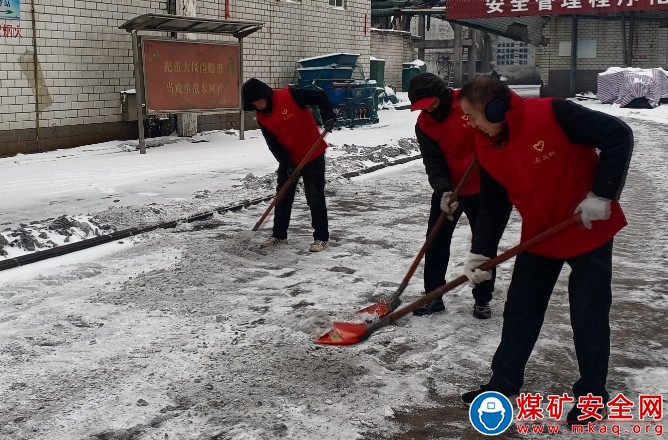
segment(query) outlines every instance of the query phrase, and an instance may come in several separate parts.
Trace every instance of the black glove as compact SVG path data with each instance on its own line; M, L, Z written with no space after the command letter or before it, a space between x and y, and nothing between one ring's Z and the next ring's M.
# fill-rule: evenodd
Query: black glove
M300 176L299 175L298 173L295 173L295 168L293 167L291 167L287 169L286 173L288 177L289 178L293 180L298 180Z
M325 131L330 132L335 128L336 124L336 118L332 118L324 122L323 126L324 126Z

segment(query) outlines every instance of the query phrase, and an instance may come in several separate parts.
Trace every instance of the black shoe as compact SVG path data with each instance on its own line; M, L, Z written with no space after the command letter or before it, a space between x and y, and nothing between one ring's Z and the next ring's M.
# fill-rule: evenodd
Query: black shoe
M595 423L600 421L604 419L607 415L607 408L605 407L601 408L596 411L597 414L601 415L601 419L597 419L596 417L588 417L584 419L580 420L578 418L583 415L582 410L575 404L568 413L566 420L569 425L587 425L590 423Z
M506 393L488 385L481 385L478 390L470 391L462 394L461 399L466 406L470 406L473 401L481 394L485 392L491 391L495 391L500 393L509 398L511 398L518 395L518 393Z
M475 318L480 319L487 319L491 318L491 309L489 303L490 302L480 303L476 301L474 305L472 314Z
M413 315L418 316L423 316L430 315L437 312L441 312L445 310L445 307L442 298L439 298L427 303L414 311L413 310Z

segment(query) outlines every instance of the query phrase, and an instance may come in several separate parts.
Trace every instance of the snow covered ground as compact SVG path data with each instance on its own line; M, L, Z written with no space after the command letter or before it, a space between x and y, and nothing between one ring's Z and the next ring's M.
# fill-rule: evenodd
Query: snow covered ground
M258 232L250 231L268 204L252 206L239 212L213 215L209 220L178 225L0 273L0 439L315 439L479 439L458 396L488 380L490 359L499 341L502 308L512 264L501 265L491 320L479 321L470 316L472 299L466 286L446 294L446 312L426 318L408 316L378 331L362 344L344 347L317 346L312 342L336 320L359 320L354 311L395 290L424 240L430 190L420 159L350 179L340 178L341 173L418 154L412 131L417 114L404 110L381 110L379 124L335 131L328 137L328 198L331 232L330 248L319 254L308 253L312 230L303 192L298 195L293 212L289 245L273 250L258 250L257 244L271 234L271 217ZM258 131L247 132L246 141L223 131L199 134L195 140L174 139L141 155L126 143L114 142L53 152L0 159L0 223L6 259L31 253L16 239L29 236L42 248L80 240L98 233L178 219L272 193L275 162ZM610 391L637 401L638 394L657 394L668 395L668 336L663 319L668 309L668 189L665 140L668 105L649 110L617 108L585 100L581 104L622 117L635 130L636 146L622 203L630 225L616 238ZM525 392L548 394L568 393L577 373L569 323L565 270L554 293L542 334L528 367ZM454 238L449 278L460 275L471 233L463 219ZM517 243L520 220L514 214L501 244L505 249ZM419 297L422 292L420 267L403 296L406 303ZM503 438L538 438L511 429ZM653 431L621 438L658 438ZM593 434L583 438L620 438L613 435Z

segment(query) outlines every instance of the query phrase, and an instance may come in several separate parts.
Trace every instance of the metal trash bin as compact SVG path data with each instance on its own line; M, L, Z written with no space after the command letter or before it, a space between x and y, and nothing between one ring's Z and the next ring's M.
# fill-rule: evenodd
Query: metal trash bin
M426 68L416 64L412 63L403 63L402 72L402 91L407 92L409 85L411 79L416 76L425 72Z
M385 87L384 78L385 59L379 59L371 57L370 62L370 71L369 80L375 80L378 87Z
M120 92L121 110L121 121L135 121L138 119L137 114L137 109L136 92L134 88L129 90L123 91Z

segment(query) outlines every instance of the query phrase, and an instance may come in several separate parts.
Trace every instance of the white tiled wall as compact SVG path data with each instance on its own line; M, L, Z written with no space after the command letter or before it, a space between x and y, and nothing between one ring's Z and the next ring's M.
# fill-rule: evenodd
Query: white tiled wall
M35 92L39 93L40 127L48 127L120 121L120 92L134 87L131 41L130 35L117 27L128 20L145 13L167 13L167 0L117 0L111 1L75 0L40 0L35 2L36 21L37 77L35 82L33 55L33 35L29 1L21 1L21 20L0 20L0 26L12 26L17 37L0 35L0 131L36 128ZM264 28L244 40L244 59L245 77L255 76L275 86L284 86L293 80L296 59L334 52L355 52L361 55L359 59L367 76L370 44L370 0L347 0L345 9L331 7L328 0L229 0L229 19L265 22ZM226 0L197 0L197 16L204 18L224 18Z

